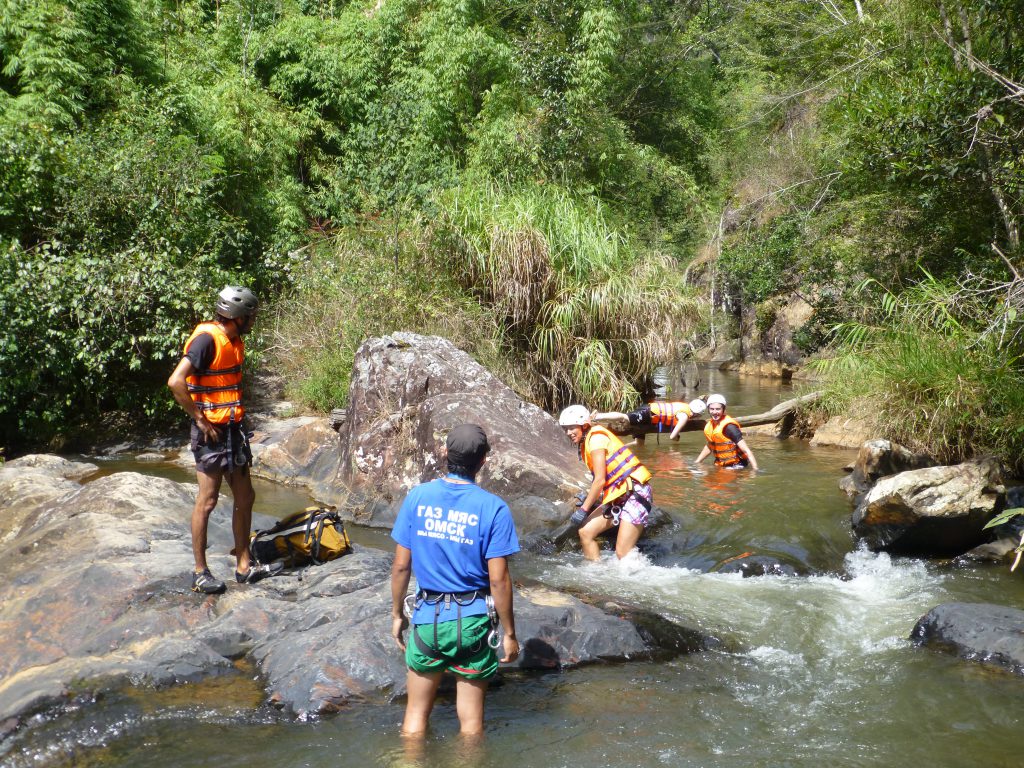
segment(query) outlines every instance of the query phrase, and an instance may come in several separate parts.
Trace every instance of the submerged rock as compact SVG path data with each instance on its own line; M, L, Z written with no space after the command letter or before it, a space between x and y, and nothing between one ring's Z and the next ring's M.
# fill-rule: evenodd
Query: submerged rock
M797 576L803 574L796 567L776 557L767 555L750 555L731 558L711 569L714 573L739 573L745 578L760 576Z
M953 653L962 658L1005 668L1019 674L1024 674L1024 610L989 604L959 603L939 604L918 621L910 636L917 645Z

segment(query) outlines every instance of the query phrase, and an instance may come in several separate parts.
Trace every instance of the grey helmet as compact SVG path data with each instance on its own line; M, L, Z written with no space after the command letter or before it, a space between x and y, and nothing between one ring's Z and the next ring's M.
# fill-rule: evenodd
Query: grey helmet
M216 304L216 311L218 315L231 319L252 315L257 311L259 302L257 298L248 288L228 285L224 287L219 294Z

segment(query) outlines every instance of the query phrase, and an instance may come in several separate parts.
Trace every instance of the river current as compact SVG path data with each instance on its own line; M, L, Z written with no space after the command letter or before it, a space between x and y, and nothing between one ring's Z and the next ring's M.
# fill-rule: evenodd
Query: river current
M318 721L296 722L266 706L254 670L240 663L238 675L166 690L130 689L40 721L0 746L2 766L219 766L474 766L555 768L561 766L930 766L1019 766L1024 678L913 646L907 639L916 621L935 604L958 600L1024 606L1024 577L1001 566L959 566L948 562L889 557L858 549L849 532L850 504L836 485L855 452L754 435L747 438L763 470L755 475L726 473L692 463L701 446L701 436L686 432L677 444L652 436L636 451L654 474L655 502L671 514L672 523L649 542L643 555L588 564L575 552L555 556L517 555L512 576L620 598L721 638L721 648L664 661L605 664L557 673L504 675L488 695L486 736L480 744L459 739L453 701L442 697L434 711L432 734L416 752L397 737L403 706L362 704ZM733 416L763 411L793 393L779 383L706 372L700 390L725 393ZM748 553L775 556L811 575L749 578L710 571L716 564ZM261 485L256 511L283 514L308 501L296 492ZM357 543L391 548L385 531L349 530Z

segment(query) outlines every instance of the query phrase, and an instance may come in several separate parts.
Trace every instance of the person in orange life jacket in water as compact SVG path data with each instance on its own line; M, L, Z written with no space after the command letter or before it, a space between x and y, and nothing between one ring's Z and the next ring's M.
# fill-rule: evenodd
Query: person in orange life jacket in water
M597 539L601 534L615 527L619 527L615 550L617 557L621 559L634 549L647 523L654 496L649 483L651 475L632 452L618 437L603 426L593 425L590 413L583 405L572 405L560 412L559 421L593 475L593 482L570 520L580 526L578 532L584 556L591 561L599 559L599 546ZM604 514L597 514L598 508L604 506Z
M671 429L669 439L675 441L679 439L679 435L690 417L702 414L706 407L704 401L700 399L694 399L688 403L679 401L667 402L655 402L644 405L638 409L625 414L630 424L640 426L649 424L657 427L658 434ZM644 441L645 435L639 435L636 439L640 442Z
M704 429L706 443L695 461L700 464L708 455L714 455L715 466L733 469L741 469L749 466L756 471L758 467L756 458L744 439L738 421L726 415L726 399L721 394L712 394L707 399L707 408L710 418Z
M251 583L281 571L284 564L252 565L249 546L252 514L255 495L249 471L252 457L248 442L250 435L245 425L242 401L242 367L244 360L243 336L252 329L258 305L257 297L247 288L227 285L220 293L216 303L216 320L198 325L185 344L184 354L167 383L177 402L191 418L191 446L195 459L199 489L191 518L192 545L195 564L191 585L193 591L204 594L217 594L225 591L227 585L210 572L206 559L207 537L209 518L217 502L222 481L226 475L233 497L232 529L236 556L236 582Z

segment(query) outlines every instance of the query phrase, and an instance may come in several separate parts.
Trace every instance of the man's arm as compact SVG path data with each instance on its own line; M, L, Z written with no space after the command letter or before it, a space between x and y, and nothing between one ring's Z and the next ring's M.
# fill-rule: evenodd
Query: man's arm
M737 447L746 455L752 468L756 471L758 468L757 462L752 451L746 443L745 439L742 438L736 442Z
M510 573L507 566L507 557L496 557L487 560L489 578L491 593L500 622L504 629L503 647L504 657L499 660L503 663L513 661L518 657L520 649L516 635L514 618L512 584Z
M683 430L688 420L687 414L683 413L678 415L677 422L670 435L670 440L677 440L680 432Z
M711 452L707 444L705 444L697 458L695 460L697 464L701 463Z
M411 550L401 545L396 545L396 549L391 574L392 610L392 635L399 647L404 651L406 646L402 635L409 622L404 613L404 604L408 589L411 573Z
M167 384L173 395L175 400L196 423L207 439L215 442L219 440L219 434L215 426L210 422L196 405L188 391L186 379L196 372L190 358L183 357L169 377Z

